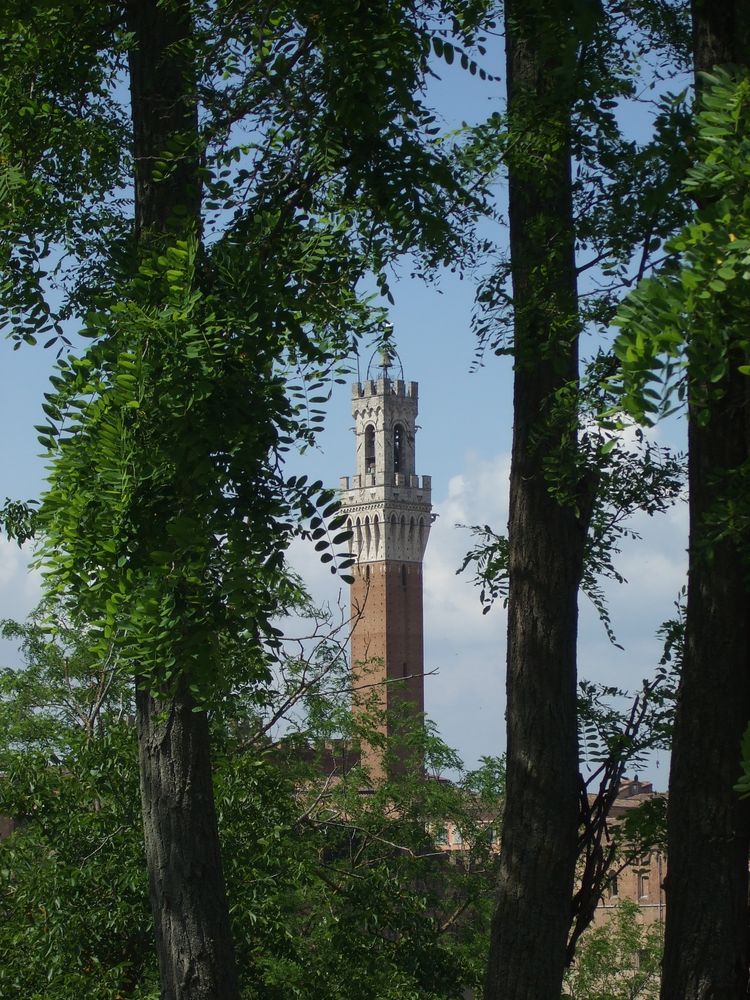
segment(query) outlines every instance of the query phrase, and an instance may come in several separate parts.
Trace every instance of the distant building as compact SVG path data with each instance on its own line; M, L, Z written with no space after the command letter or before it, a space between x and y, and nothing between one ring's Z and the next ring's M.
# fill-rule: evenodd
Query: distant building
M620 902L628 900L638 904L641 922L650 924L664 921L666 902L664 888L664 881L666 874L666 858L662 851L654 849L613 872L602 897L597 906L594 917L594 926L604 924ZM664 794L654 792L652 783L635 779L622 781L609 816L610 822L615 824L630 812L646 802Z
M389 376L392 368L401 368L396 356L385 348L375 377L352 385L352 408L356 448L356 475L340 479L342 511L352 532L351 547L356 558L351 589L353 701L354 711L362 713L372 708L383 714L382 734L393 742L398 743L398 717L406 711L421 720L424 712L424 667L422 562L431 526L431 478L415 474L415 441L417 430L418 384ZM375 747L362 747L362 758L374 782L385 775L382 756ZM400 752L402 757L411 752L404 747Z

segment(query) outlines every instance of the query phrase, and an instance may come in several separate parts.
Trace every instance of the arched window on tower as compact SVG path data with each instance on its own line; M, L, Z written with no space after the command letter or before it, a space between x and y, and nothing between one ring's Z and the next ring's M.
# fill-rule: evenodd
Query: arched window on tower
M375 454L375 427L371 424L365 428L365 469L366 473L374 473L376 461Z
M404 468L404 443L405 439L403 426L398 423L394 426L393 443L393 456L394 472L398 474L403 472Z

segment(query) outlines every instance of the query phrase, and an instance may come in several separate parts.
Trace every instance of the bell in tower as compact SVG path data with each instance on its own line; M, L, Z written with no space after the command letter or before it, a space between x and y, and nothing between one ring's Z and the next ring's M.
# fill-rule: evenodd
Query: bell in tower
M362 746L362 760L375 784L385 776L389 767L406 767L409 751L405 745L398 745L405 718L421 723L424 710L423 598L422 563L431 524L431 480L415 473L415 445L418 392L417 382L405 382L396 352L387 344L381 353L376 379L369 376L351 387L356 447L356 474L341 479L342 511L352 532L352 549L356 560L351 595L352 634L351 655L355 714L375 710L379 727L389 746L387 761L375 747ZM401 378L390 378L391 370L398 368Z

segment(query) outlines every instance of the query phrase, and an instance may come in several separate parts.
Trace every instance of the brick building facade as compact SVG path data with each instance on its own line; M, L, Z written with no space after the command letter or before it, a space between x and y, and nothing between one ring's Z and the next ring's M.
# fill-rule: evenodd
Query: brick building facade
M594 917L594 925L599 926L607 920L620 902L627 900L638 904L641 923L658 923L663 924L665 913L665 902L664 881L666 874L666 857L660 849L654 849L623 866L611 876L607 887L597 906ZM664 794L654 792L652 783L640 781L637 777L631 780L624 779L620 784L617 797L609 814L609 821L614 824L625 818L628 813L650 800Z

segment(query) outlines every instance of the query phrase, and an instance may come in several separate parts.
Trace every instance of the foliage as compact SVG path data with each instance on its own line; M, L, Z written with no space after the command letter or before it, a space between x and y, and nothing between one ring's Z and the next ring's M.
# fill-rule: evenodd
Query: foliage
M638 770L645 764L647 755L655 749L669 749L673 716L673 693L668 690L661 690L659 676L653 681L644 680L642 688L634 697L628 692L615 686L594 683L583 679L579 685L579 737L582 761L590 770L586 785L595 785L606 763L615 761L621 775L628 767Z
M750 78L743 72L719 68L712 74L705 74L697 118L695 160L683 185L685 194L698 200L694 219L668 244L669 258L660 273L642 282L620 307L616 321L620 329L615 348L621 367L622 407L638 419L650 421L669 412L684 401L688 377L691 385L691 404L699 420L708 420L708 409L731 365L739 364L748 349L747 332L741 318L747 310L750 257L748 202L750 175L747 156L750 115ZM750 368L744 365L739 369L748 375Z
M671 255L660 273L643 282L622 305L616 320L620 330L615 347L621 366L618 381L622 394L622 407L639 420L650 422L683 406L689 394L691 417L697 426L708 426L728 388L739 377L750 375L748 360L750 345L743 317L749 307L750 251L750 174L747 157L750 140L750 77L744 69L723 67L702 75L696 126L695 162L685 180L684 191L696 204L693 220L667 245ZM749 519L747 460L738 459L733 467L710 468L704 487L712 493L691 542L694 551L712 559L716 543L730 541L746 564ZM746 731L740 748L742 773L734 789L745 797L750 789L750 742Z
M35 532L34 523L34 505L29 502L25 503L6 498L4 505L0 509L0 528L8 538L17 541L20 546L33 537Z
M461 997L464 987L481 982L492 870L490 847L474 812L474 800L441 783L401 777L363 797L358 774L322 785L319 778L303 795L299 790L300 768L292 753L284 756L285 769L255 769L255 778L234 767L231 782L244 805L242 823L222 828L230 860L227 872L237 922L235 930L240 966L255 971L255 990L264 996L327 997ZM467 853L455 864L429 834L431 829L439 839L447 821L459 825ZM264 849L249 886L239 866L262 831ZM257 781L270 777L278 785L272 795L258 794ZM247 822L253 799L265 810L256 822ZM286 813L280 817L278 807L269 811L270 802L282 805ZM222 784L219 802L227 791Z
M35 519L49 592L71 597L105 647L115 638L121 659L156 691L167 691L180 671L189 673L193 696L210 701L226 688L215 654L219 632L274 646L273 614L295 596L279 572L293 534L309 534L334 573L350 564L332 494L318 482L283 475L283 460L290 448L311 446L320 430L332 380L341 377L341 364L361 339L378 339L386 316L358 286L368 273L388 297L387 270L402 253L412 253L417 271L451 260L469 247L468 225L481 203L481 183L470 196L457 176L453 146L436 134L435 117L422 98L435 31L449 28L468 51L477 44L482 5L382 5L376 8L313 2L281 5L267 16L226 3L182 5L193 31L181 56L197 82L198 132L168 137L150 178L157 195L184 162L196 162L203 194L199 226L189 220L187 187L166 232L141 240L132 220L131 153L121 81L134 39L117 11L78 2L45 4L38 23L21 4L10 4L0 18L3 117L0 131L2 182L14 196L4 203L0 324L19 344L45 337L62 348L45 402L40 439L49 456L49 486ZM67 323L81 335L68 350Z
M321 482L285 475L285 455L315 443L333 381L361 340L377 340L385 331L385 314L362 289L362 278L372 277L382 297L389 298L388 270L403 253L413 254L415 272L453 261L468 244L466 228L482 201L458 180L452 143L442 139L423 94L433 52L434 21L455 31L461 46L472 48L483 4L364 4L304 0L265 8L230 1L155 0L108 6L81 0L5 4L0 18L0 327L19 345L44 341L59 351L38 434L48 458L48 487L33 517L47 592L75 622L85 621L91 657L138 679L139 732L143 751L165 713L227 709L240 686L258 705L267 700L280 636L276 621L300 596L285 570L285 554L294 535L307 535L335 574L351 564L336 500ZM209 765L179 798L176 821L165 836L168 793L151 797L147 752L141 755L153 907L159 921L173 901L159 896L170 876L195 890L195 918L181 920L182 943L161 957L165 991L178 955L204 934L213 936L218 963L197 944L198 978L233 971L217 865L181 866L186 844L216 858L212 809L199 839L193 832L198 786L210 797ZM154 846L166 843L167 878L156 867ZM177 758L165 770L165 785L176 784ZM201 767L209 753L189 753L187 759ZM453 48L442 43L439 56L450 61ZM259 867L254 854L247 855L246 872ZM12 508L4 520L18 536Z
M577 886L573 896L573 915L567 948L568 962L575 956L580 939L594 918L596 906L612 873L656 849L664 850L666 831L666 800L662 795L646 800L627 812L623 821L612 822L611 815L627 766L639 767L649 751L671 745L674 703L670 690L661 686L661 677L657 674L657 680L643 682L643 689L627 702L627 692L608 686L581 681L578 705L579 747L589 773L581 775L580 816Z
M127 230L124 215L130 138L124 113L114 93L123 63L125 43L106 5L79 2L27 3L9 0L0 16L0 307L0 327L13 336L15 348L48 337L48 345L67 342L63 323L81 306L82 298L71 286L69 300L61 302L55 293L70 282L90 280L92 290L103 275L100 259L121 257ZM120 37L116 50L101 58L117 33ZM101 290L112 286L111 278Z
M666 835L666 798L659 796L646 800L627 812L623 821L612 823L610 816L627 767L639 768L654 749L670 748L674 720L676 672L671 662L674 643L682 639L675 637L675 622L667 622L659 632L666 638L664 652L653 680L644 679L642 689L633 696L613 686L580 681L577 710L579 746L582 766L580 803L579 860L576 890L573 897L573 919L568 942L569 961L575 955L579 940L593 919L597 903L612 872L655 849L664 850Z
M623 900L606 923L590 930L581 939L574 964L566 974L563 997L572 1000L658 1000L662 943L662 926L657 923L646 925L640 922L638 904Z
M46 998L93 997L113 1000L123 992L137 1000L158 993L152 957L152 933L140 822L136 745L131 698L112 661L102 661L92 652L84 632L61 619L55 640L40 629L41 613L25 625L4 621L1 635L21 642L26 662L25 669L0 672L0 814L13 817L20 827L0 848L0 995Z
M269 703L258 705L256 688L235 692L213 716L214 780L234 934L243 977L243 996L325 998L459 998L465 986L481 982L495 856L488 827L496 826L503 779L502 765L492 760L453 783L406 773L364 796L362 771L343 768L349 737L356 733L346 694L347 663L330 650L319 622L319 656L289 664L286 706L280 713L276 684L269 685ZM26 625L5 622L2 634L22 640L26 667L0 674L0 770L0 813L18 818L19 828L0 848L0 994L68 1000L70 996L148 1000L159 995L140 826L132 690L112 661L102 664L86 630L60 618L54 635L39 627L53 612L49 607ZM415 735L431 769L451 755L430 730ZM438 842L446 823L461 833L463 849L456 863ZM319 702L307 722L298 713L294 729L277 727L304 700Z
M637 807L628 811L619 826L617 832L621 847L621 855L629 864L655 850L665 854L667 843L667 829L666 820L667 798L661 794L645 800Z

